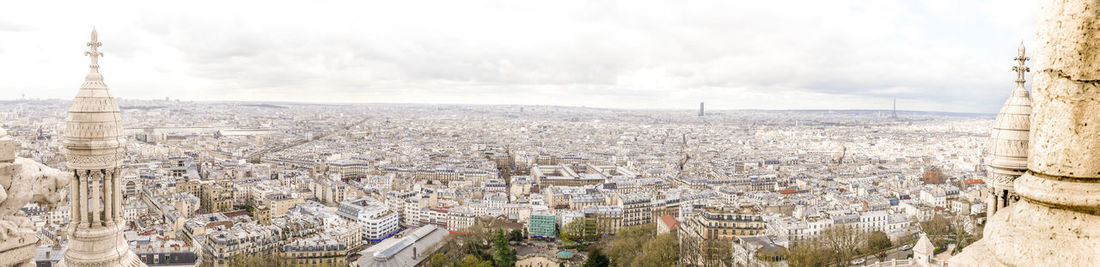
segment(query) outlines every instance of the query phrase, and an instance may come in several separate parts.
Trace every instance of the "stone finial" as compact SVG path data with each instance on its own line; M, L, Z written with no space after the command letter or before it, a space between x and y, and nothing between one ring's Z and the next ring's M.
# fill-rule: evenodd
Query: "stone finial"
M1030 58L1026 56L1024 44L1023 45L1022 41L1018 49L1018 56L1013 59L1018 62L1017 66L1014 66L1013 69L1017 74L1017 78L1016 82L1022 84L1025 82L1025 78L1026 72L1031 71L1026 65L1026 61L1030 59Z
M103 44L98 41L97 33L94 27L91 33L90 41L86 44L90 49L83 54L90 57L91 62L89 66L91 68L91 72L98 72L98 57L105 55L97 49Z

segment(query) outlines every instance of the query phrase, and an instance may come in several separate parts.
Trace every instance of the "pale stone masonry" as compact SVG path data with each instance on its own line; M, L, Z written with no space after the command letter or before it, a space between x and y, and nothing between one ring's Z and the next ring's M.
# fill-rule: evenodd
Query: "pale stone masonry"
M63 199L58 191L64 188L69 184L70 180L67 173L44 165L33 160L16 156L17 147L14 141L4 129L0 129L0 266L34 266L35 248L41 241L35 230L33 220L27 217L24 207L33 201L53 206Z
M992 266L1001 265L1024 266L1077 266L1100 262L1100 187L1100 33L1100 0L1045 0L1040 2L1038 30L1039 57L1036 62L1033 86L1028 171L1014 182L1014 187L1021 200L990 217L982 239L951 260L951 266Z
M1018 74L1015 87L994 121L990 140L987 184L991 186L991 191L986 200L987 208L987 216L991 216L1001 209L1019 200L1012 183L1027 170L1027 155L1028 151L1031 108L1031 101L1028 91L1024 88L1025 74L1030 69L1024 64L1028 59L1025 48L1021 42L1018 52L1018 56L1014 59L1019 63L1012 68Z
M68 168L76 178L70 190L72 220L68 227L70 243L59 266L145 266L129 247L122 233L127 225L121 215L122 189L121 163L123 155L120 110L99 72L98 57L104 54L97 49L103 44L97 41L97 32L93 29L86 54L91 59L90 70L70 108L65 133L64 149Z

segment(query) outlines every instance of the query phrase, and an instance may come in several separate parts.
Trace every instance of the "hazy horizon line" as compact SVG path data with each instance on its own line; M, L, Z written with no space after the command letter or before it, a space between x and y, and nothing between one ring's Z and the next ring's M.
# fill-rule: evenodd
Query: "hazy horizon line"
M686 111L693 112L699 110L688 108L684 109L674 108L635 108L605 107L581 105L577 106L563 105L541 105L519 104L486 104L464 103L442 103L410 102L320 102L298 101L271 101L249 100L191 100L169 99L173 101L199 103L248 103L271 104L314 105L340 105L344 106L365 105L388 105L441 106L500 106L578 108L584 109L636 111ZM716 109L705 109L705 112L716 111L856 111L874 111L893 112L893 109L871 109L849 108L825 109L818 108L808 109L770 109L764 108L742 109L714 108ZM996 113L920 110L896 109L897 112L916 113L931 113L965 115L996 115ZM39 98L35 99L0 99L1 102L46 101L60 101L65 102L73 100L54 98ZM162 99L142 99L114 97L117 99L143 101L165 101Z

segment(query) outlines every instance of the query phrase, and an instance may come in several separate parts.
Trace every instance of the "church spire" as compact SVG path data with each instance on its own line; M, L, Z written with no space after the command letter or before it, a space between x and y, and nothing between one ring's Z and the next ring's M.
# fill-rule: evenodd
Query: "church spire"
M97 32L94 26L91 35L90 40L87 44L89 50L84 53L86 56L90 56L90 72L97 73L99 67L98 62L98 58L104 54L98 50L99 47L102 46L102 43L98 41Z
M1031 58L1026 56L1026 50L1022 41L1018 49L1018 56L1013 59L1018 62L1017 66L1014 66L1013 69L1017 74L1017 78L1016 82L1021 85L1025 82L1025 73L1031 70L1026 66L1025 62Z

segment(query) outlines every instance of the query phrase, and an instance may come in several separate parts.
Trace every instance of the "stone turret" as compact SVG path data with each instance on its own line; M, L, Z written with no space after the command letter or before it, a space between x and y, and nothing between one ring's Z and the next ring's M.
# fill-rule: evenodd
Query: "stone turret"
M1018 52L1018 56L1014 59L1019 63L1012 68L1017 74L1016 84L1009 97L996 117L990 137L988 175L987 182L990 186L990 193L987 199L987 216L991 216L1001 209L1018 200L1013 184L1015 180L1026 172L1031 109L1031 101L1028 91L1024 88L1025 74L1030 69L1024 64L1028 59L1025 48L1021 42Z
M60 266L145 266L131 250L122 234L126 224L121 215L122 189L121 164L123 155L122 146L120 110L99 72L98 58L104 54L97 49L103 44L98 41L97 32L93 29L88 51L84 53L91 58L90 70L71 105L65 131L64 150L67 164L75 179L70 190L72 220L69 224L70 242Z
M913 253L913 259L915 262L916 266L923 266L925 267L930 266L935 251L935 247L930 241L926 234L922 232L919 236L919 240L915 244L912 249Z
M1100 33L1100 0L1042 0L1039 6L1038 38L1039 50L1033 82L1031 124L1029 139L1027 172L1015 180L1014 188L1021 199L990 217L982 240L968 247L951 261L951 266L1083 266L1100 262L1100 162Z

